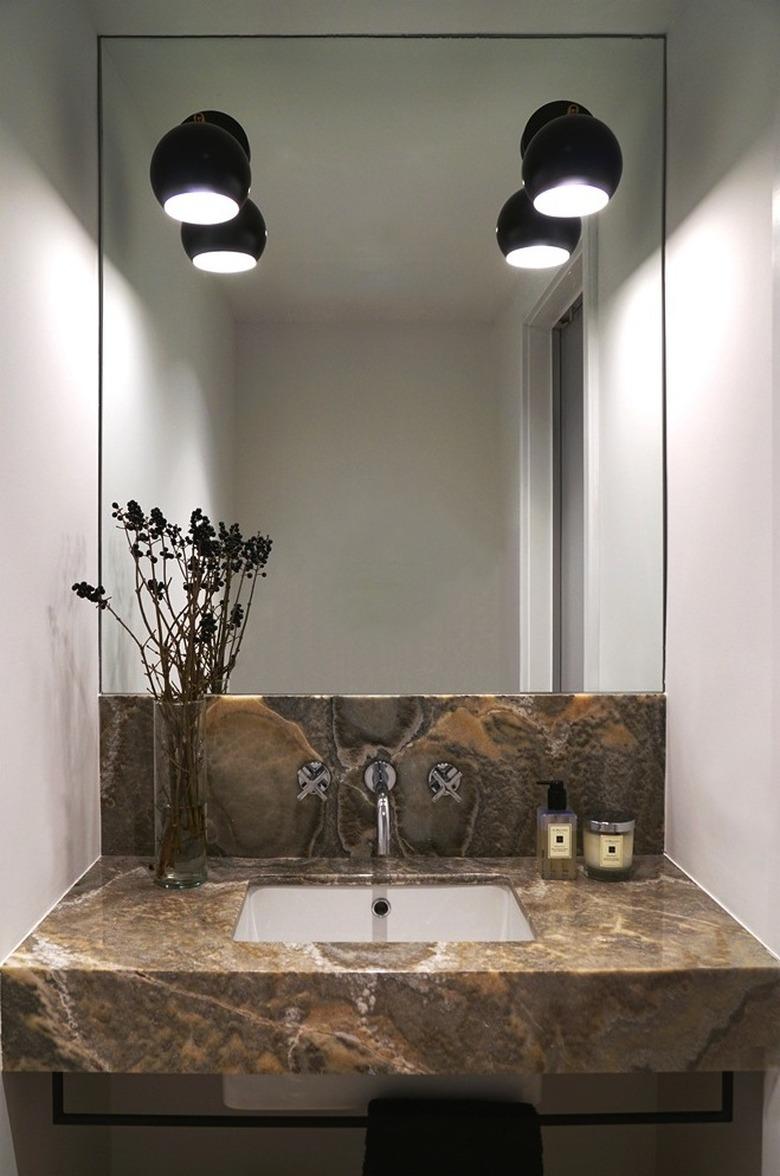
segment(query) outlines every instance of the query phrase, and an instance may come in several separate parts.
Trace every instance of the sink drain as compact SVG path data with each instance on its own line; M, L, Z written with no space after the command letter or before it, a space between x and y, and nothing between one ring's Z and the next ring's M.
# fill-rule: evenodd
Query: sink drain
M391 909L390 902L384 898L377 898L372 903L372 912L375 917L383 919L387 917Z

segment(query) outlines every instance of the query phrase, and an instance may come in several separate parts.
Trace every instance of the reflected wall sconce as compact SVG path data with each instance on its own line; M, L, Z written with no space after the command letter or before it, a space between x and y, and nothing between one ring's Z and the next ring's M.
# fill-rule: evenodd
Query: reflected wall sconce
M238 122L224 112L207 110L192 115L164 135L155 148L150 165L150 180L154 194L166 213L175 220L201 225L210 225L229 221L237 215L247 199L251 182L250 149L246 134Z
M248 198L235 218L223 223L210 225L183 223L181 229L181 240L186 253L195 266L202 270L221 274L241 272L251 269L256 265L266 246L267 231L265 222L259 208Z
M573 102L560 100L547 103L536 110L527 123L521 141L522 175L525 188L535 210L549 217L564 218L587 216L605 207L617 188L622 174L622 154L617 138L607 125L596 118L585 107Z
M580 238L581 222L579 218L550 217L536 211L524 187L506 200L499 214L496 229L497 243L508 264L516 268L537 269L549 268L560 265L569 259Z

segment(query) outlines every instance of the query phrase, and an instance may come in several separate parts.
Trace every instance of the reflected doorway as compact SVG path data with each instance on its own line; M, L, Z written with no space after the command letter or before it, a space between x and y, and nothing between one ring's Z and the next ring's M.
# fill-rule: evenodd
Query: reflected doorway
M583 308L581 295L556 324L552 332L553 386L553 689L562 692L575 692L584 690L585 508Z

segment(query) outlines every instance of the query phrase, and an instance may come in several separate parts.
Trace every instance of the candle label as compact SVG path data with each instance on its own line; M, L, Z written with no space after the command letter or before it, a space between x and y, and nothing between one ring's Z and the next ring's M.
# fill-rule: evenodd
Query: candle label
M621 868L623 865L623 842L624 840L622 836L615 836L601 835L599 839L599 863L601 867L608 868Z
M548 829L548 855L549 859L558 858L568 859L572 857L572 826L568 824L549 824Z

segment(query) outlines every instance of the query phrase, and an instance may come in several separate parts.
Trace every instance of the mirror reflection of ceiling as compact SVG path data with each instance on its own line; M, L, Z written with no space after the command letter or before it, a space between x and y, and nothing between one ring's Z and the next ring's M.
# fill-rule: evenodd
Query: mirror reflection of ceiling
M172 39L112 39L104 43L106 54L149 135L149 156L160 136L189 114L204 107L226 110L242 122L252 146L253 196L268 222L269 244L258 268L247 274L204 280L220 283L236 322L493 322L520 288L533 306L556 271L514 271L503 262L494 240L495 217L506 198L520 186L519 138L528 115L540 104L557 96L577 99L611 126L623 146L626 171L640 145L632 141L633 104L647 99L632 92L631 79L647 66L650 43L641 39L381 39L178 38ZM171 222L171 248L181 251L181 266L189 265ZM149 216L161 215L149 188Z

